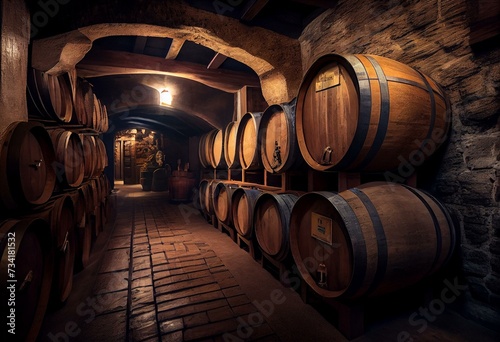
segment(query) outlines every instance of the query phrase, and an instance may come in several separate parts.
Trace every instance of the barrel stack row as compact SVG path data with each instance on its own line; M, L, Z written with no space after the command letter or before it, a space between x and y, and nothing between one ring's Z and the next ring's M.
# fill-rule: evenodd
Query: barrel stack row
M233 169L254 170L265 168L269 173L282 173L296 168L303 164L295 134L295 100L290 103L269 106L264 112L249 112L243 115L239 121L230 122L224 129L215 129L201 136L199 144L199 159L204 168L222 169L227 168Z
M103 229L110 209L108 178L102 173L108 162L105 146L99 135L109 129L106 109L97 98L88 82L77 77L73 83L68 75L54 76L31 69L28 74L27 98L28 102L28 122L13 122L0 138L0 252L3 256L0 262L0 268L7 270L10 261L16 261L16 325L27 329L15 331L20 340L36 340L44 316L48 306L53 305L57 306L65 302L72 291L74 273L86 267L89 261L93 241ZM6 289L7 279L1 278L0 283ZM10 243L15 236L15 249ZM3 317L9 316L5 310ZM7 277L7 271L1 277Z
M446 140L450 125L449 103L441 87L429 77L404 64L376 55L327 55L318 59L305 74L296 98L290 103L270 106L261 113L247 113L237 122L230 122L224 130L214 130L201 137L199 154L202 165L207 168L239 168L246 170L262 168L271 173L282 173L294 169L304 160L311 170L383 174L388 171L397 173L403 161L419 167ZM200 207L206 216L215 215L220 222L233 226L240 236L255 240L263 254L281 262L291 255L304 282L320 297L352 299L389 293L416 283L441 269L451 258L456 244L455 229L447 211L437 199L422 190L392 182L370 182L341 192L319 191L300 194L296 192L272 192L242 187L225 180L203 180L200 184Z
M28 72L27 94L29 115L30 120L49 122L65 125L76 125L84 128L88 128L100 133L106 132L109 128L109 124L106 106L102 104L100 100L94 92L91 84L83 78L77 77L72 78L68 73L59 75L52 75L45 73L31 67Z
M202 136L199 145L200 162L206 168L224 168L250 170L263 168L272 173L281 173L297 167L304 159L313 170L328 171L382 172L398 168L402 158L408 159L415 158L418 165L422 164L446 139L450 124L449 106L442 88L429 77L406 65L383 57L370 55L327 55L317 60L305 74L296 99L289 103L271 105L262 112L244 114L239 121L229 123L224 130L214 130Z

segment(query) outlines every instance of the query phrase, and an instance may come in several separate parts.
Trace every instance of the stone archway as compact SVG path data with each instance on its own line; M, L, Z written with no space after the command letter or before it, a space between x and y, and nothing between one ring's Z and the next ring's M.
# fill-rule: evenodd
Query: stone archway
M259 77L263 94L269 104L289 101L295 96L302 76L302 68L299 41L262 28L246 26L237 20L193 8L182 2L165 2L153 1L142 11L134 12L134 9L114 8L120 4L105 1L103 5L107 7L107 15L100 18L93 13L74 13L74 30L51 37L33 41L32 65L36 68L53 74L71 70L85 55L91 49L93 41L103 37L119 35L130 35L160 37L189 40L207 47L252 67ZM110 17L110 13L116 17Z

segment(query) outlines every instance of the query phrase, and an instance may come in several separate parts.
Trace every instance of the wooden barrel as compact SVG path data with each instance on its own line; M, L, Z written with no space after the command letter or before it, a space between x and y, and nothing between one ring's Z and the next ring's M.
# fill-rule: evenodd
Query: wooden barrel
M238 122L234 121L229 123L226 127L224 131L224 154L226 163L229 168L234 169L238 168L240 165L238 150L238 146L239 144L237 139L238 137L237 133L238 127Z
M207 134L204 134L200 137L198 149L198 154L200 162L203 168L207 168L210 167L210 163L206 154L205 145L207 137Z
M94 136L90 135L83 134L79 134L80 138L82 142L84 161L84 179L88 179L96 176L96 170L98 161L98 157L96 154L96 140Z
M23 341L35 341L43 321L50 295L53 273L53 252L50 237L50 228L46 221L39 219L25 219L21 220L8 220L0 223L0 251L1 255L0 268L0 275L2 310L3 329L9 329L10 318L7 317L14 306L8 305L10 298L15 298L15 322L16 340ZM15 274L16 283L9 283L9 274L14 271L9 260L15 251ZM15 285L15 291L11 292L7 287Z
M439 270L452 256L455 243L455 233L453 225L445 209L437 200L421 191L402 185L379 182L374 182L339 193L322 192L312 193L301 196L293 209L290 225L290 237L292 254L304 280L319 295L327 298L373 296L397 290L413 284Z
M108 159L106 150L105 146L103 142L100 138L96 136L95 138L96 146L96 156L97 160L96 165L94 176L96 177L101 174L102 174L104 170L108 165Z
M49 131L53 144L57 163L56 168L56 173L59 181L70 187L77 187L81 185L84 177L84 168L85 164L84 157L84 149L79 135L73 132L58 128Z
M294 99L292 102L279 105L270 105L263 113L259 129L260 151L263 165L266 170L271 173L281 173L298 167L303 163L303 159L299 149L296 137L295 120L295 108L296 102Z
M232 195L234 191L238 188L238 185L227 181L219 181L213 185L213 190L212 194L213 200L214 212L218 220L228 225L232 225L232 218L231 205Z
M216 130L212 140L211 153L212 158L211 159L211 164L212 168L217 169L222 169L227 168L227 164L225 160L224 149L224 130Z
M87 213L87 208L88 204L91 200L89 190L87 186L82 186L75 190L69 193L73 202L75 227L75 238L76 242L75 261L75 266L79 271L87 266L90 256L92 237L92 226Z
M297 137L301 153L308 164L316 170L348 170L383 171L397 168L402 158L415 159L415 166L420 165L446 138L450 124L449 106L441 87L431 79L407 65L383 57L371 55L327 55L318 59L309 69L304 77L297 96L296 119Z
M199 143L199 158L201 163L205 168L209 168L213 167L214 162L213 149L214 140L218 130L214 129L207 133L202 136Z
M152 181L153 177L153 173L150 171L141 171L140 174L140 183L143 190L144 191L151 191Z
M292 209L298 198L295 194L291 194L285 193L281 194L269 193L263 193L258 199L255 205L254 214L254 233L257 239L260 249L269 256L278 261L284 260L289 254L290 245L289 242L289 222Z
M248 112L242 116L238 126L237 137L239 158L242 169L249 170L259 169L261 166L260 145L259 144L258 133L262 115L262 112L254 113Z
M186 175L182 174L178 171L177 172L173 171L171 177L169 177L169 196L171 201L179 201L177 202L189 201L191 198L192 190L195 185L194 173L185 171Z
M62 303L69 297L72 289L76 247L74 212L73 203L69 195L62 195L49 204L45 215L50 223L53 246L55 253L55 258L54 265L55 269L52 290L52 295L55 300Z
M64 123L68 123L72 121L73 117L73 103L68 74L56 75L51 75L32 68L28 71L27 86L28 116L35 119L52 120Z
M42 125L32 122L17 122L10 124L0 142L0 206L9 210L13 210L24 207L44 204L51 196L56 183L56 175L53 167L55 160L54 149L49 135Z
M79 77L78 77L73 95L73 99L76 121L75 123L82 125L86 127L91 127L94 113L94 95L92 87L89 82Z
M213 194L213 186L220 180L212 179L205 179L200 182L199 193L200 206L202 211L209 215L214 215Z
M232 204L231 206L233 222L235 228L240 235L249 239L253 237L253 219L255 204L258 198L262 194L261 190L240 187L240 188L235 189L232 195Z

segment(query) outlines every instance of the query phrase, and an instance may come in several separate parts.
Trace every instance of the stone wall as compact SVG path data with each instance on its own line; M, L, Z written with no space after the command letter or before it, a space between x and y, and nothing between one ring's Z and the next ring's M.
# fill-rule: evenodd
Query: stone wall
M26 82L29 38L30 22L29 12L23 1L11 0L4 0L0 2L0 29L1 35L0 48L1 52L0 63L0 69L1 73L0 82L0 138L10 123L17 121L28 121L26 97Z
M449 142L440 152L440 159L433 165L423 165L418 174L423 179L430 180L425 186L444 203L456 220L461 234L459 249L462 258L461 266L468 289L462 309L464 313L490 324L500 321L500 210L500 44L476 47L469 44L470 14L465 0L420 0L390 1L340 0L336 8L326 11L306 28L300 38L304 72L319 56L330 53L342 54L351 53L375 54L391 58L409 65L430 76L443 86L450 99L452 114L452 130Z

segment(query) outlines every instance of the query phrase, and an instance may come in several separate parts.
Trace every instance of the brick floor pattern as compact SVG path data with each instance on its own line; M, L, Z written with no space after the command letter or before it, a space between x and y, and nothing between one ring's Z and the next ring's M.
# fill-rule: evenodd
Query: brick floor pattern
M182 215L195 209L182 204L178 205L153 197L124 197L118 205L116 222L93 288L93 297L87 300L86 311L82 310L89 325L84 329L89 338L113 341L162 341L166 342L189 341L279 341L277 336L265 321L251 327L252 333L248 335L248 316L258 311L249 298L243 293L235 279L207 243L197 240L195 235L189 232L190 217Z

